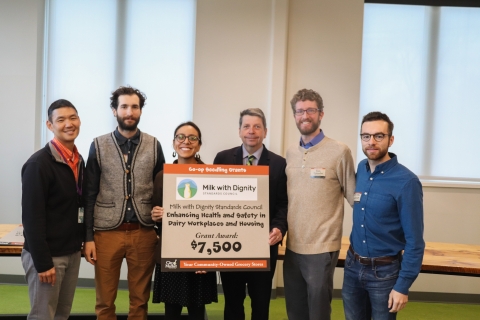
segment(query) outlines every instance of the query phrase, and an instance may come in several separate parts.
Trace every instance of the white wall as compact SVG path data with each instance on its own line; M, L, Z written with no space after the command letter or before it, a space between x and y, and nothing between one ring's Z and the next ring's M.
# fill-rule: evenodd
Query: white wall
M306 88L313 89L319 92L324 100L324 110L325 114L321 126L327 136L341 141L347 144L355 156L357 141L358 111L360 88L361 47L362 42L363 0L338 1L332 0L313 1L309 0L290 1L289 20L289 31L287 76L287 101L288 105L285 110L287 122L285 129L285 147L298 142L299 134L294 122L293 114L288 102L299 89Z
M227 148L231 148L242 144L238 135L239 112L247 108L256 107L260 108L266 113L268 133L265 143L268 148L277 153L282 153L283 143L283 112L285 92L285 78L288 0L269 1L245 0L241 1L227 0L200 0L197 4L197 17L194 83L194 107L193 120L201 127L204 143L200 152L207 163L212 161L217 152Z
M321 125L328 136L346 142L355 156L357 144L363 10L363 0L340 1L336 0L198 0L197 15L193 119L203 131L204 144L201 153L206 162L211 162L217 152L240 144L237 125L239 112L247 107L259 107L266 111L269 131L266 146L273 151L282 154L287 146L298 141L299 137L288 101L297 90L305 87L318 90L325 100L325 116ZM20 207L21 190L20 179L20 167L32 153L40 147L37 127L40 79L42 26L43 9L39 2L24 0L8 0L0 2L0 38L4 44L0 53L0 77L2 97L3 124L0 128L3 137L0 148L0 200L3 206L0 216L0 223L17 223L21 220ZM480 189L425 187L425 240L429 241L480 244L479 224ZM421 274L412 287L412 291L473 293L480 294L480 278L474 278ZM24 274L18 258L0 258L0 274ZM344 235L349 234L351 226L351 209L346 209ZM81 278L93 277L92 268L82 261ZM343 269L336 269L335 288L341 288ZM284 286L280 276L279 286Z
M2 208L0 215L0 223L16 223L20 222L21 194L20 176L21 168L26 159L36 150L36 133L38 128L37 117L37 89L39 72L37 70L39 53L38 34L44 32L39 23L40 2L23 0L19 1L1 1L0 8L0 38L2 43L0 53L0 83L2 124L0 128L2 138L0 150L0 201Z

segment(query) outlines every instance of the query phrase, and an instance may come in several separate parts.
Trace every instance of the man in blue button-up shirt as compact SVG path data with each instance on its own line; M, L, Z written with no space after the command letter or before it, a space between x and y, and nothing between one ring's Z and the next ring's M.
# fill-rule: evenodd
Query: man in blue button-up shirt
M372 112L363 117L361 131L362 149L367 158L359 163L356 178L356 189L354 198L353 225L350 240L351 245L345 263L344 281L342 290L346 319L396 319L396 313L404 308L408 300L408 290L420 272L425 244L423 238L423 196L421 183L416 175L399 163L395 154L388 152L388 148L394 143L393 124L385 113Z

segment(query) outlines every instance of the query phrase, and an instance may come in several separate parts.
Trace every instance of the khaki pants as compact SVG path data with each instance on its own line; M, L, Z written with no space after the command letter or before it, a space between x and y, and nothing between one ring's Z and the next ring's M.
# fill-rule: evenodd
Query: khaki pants
M131 320L137 319L142 320L147 319L148 305L150 294L152 273L154 269L154 252L157 240L156 234L153 228L149 227L141 227L140 229L128 231L95 231L94 238L96 248L97 260L95 266L96 300L95 310L97 315L97 319L104 320L116 319L115 309L115 301L117 294L121 266L124 258L126 258L128 270L127 278L128 282L130 303L129 310L128 319Z

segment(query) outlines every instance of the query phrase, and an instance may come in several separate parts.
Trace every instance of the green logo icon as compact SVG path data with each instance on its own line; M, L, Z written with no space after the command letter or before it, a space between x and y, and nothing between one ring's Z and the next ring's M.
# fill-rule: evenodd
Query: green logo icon
M186 199L189 199L194 197L197 192L197 186L195 182L193 180L189 179L185 179L181 181L180 181L177 187L178 194L182 197Z

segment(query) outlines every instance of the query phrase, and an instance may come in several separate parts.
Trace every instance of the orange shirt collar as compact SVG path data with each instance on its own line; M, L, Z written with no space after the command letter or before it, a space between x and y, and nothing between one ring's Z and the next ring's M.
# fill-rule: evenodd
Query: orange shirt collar
M54 137L52 140L58 147L63 155L67 160L67 163L72 170L74 174L76 181L78 181L78 172L79 154L77 149L75 145L73 151L71 151L66 147L57 139Z

